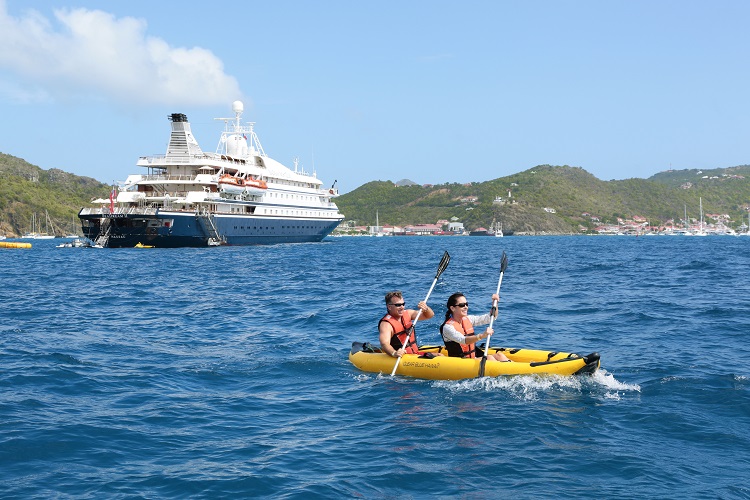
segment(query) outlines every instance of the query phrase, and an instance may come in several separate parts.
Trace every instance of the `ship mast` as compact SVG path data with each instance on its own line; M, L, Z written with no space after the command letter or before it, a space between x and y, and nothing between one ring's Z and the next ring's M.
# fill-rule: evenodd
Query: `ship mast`
M225 122L225 129L222 133L217 150L218 154L227 153L226 146L229 136L235 135L242 135L245 139L249 139L249 155L258 155L263 157L267 157L257 135L254 131L254 126L255 122L248 122L247 126L241 125L241 117L244 110L244 104L239 100L233 102L232 109L235 114L234 118L215 118L215 120L220 120ZM230 128L230 121L232 124Z

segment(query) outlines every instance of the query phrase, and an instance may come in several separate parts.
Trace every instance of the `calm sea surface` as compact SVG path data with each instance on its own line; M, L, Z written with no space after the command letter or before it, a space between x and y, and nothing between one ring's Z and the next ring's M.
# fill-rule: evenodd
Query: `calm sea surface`
M318 244L192 249L57 249L52 242L35 242L32 250L0 250L0 498L350 498L750 498L750 237L508 237L504 238L400 237L394 238L330 238ZM425 298L444 250L453 257L429 299L437 317L418 322L420 342L440 342L437 330L447 297L459 289L467 295L473 313L484 313L497 286L501 251L509 255L493 345L602 354L602 370L593 377L476 379L456 382L420 380L359 372L346 358L352 341L377 341L376 323L384 312L383 293L403 289L408 307Z

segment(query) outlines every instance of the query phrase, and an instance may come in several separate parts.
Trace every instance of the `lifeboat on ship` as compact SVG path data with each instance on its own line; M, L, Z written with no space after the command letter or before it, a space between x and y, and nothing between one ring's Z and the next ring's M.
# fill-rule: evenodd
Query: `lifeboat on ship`
M223 193L234 195L241 195L245 194L256 195L263 194L267 189L267 185L265 181L259 179L247 178L245 179L227 174L222 174L218 180L218 190Z
M490 347L488 354L502 353L512 362L486 361L481 358L468 358L448 357L445 346L422 346L418 349L425 354L405 354L399 364L396 374L416 378L438 380L457 380L475 378L482 376L493 377L519 375L553 375L566 376L586 374L593 374L600 366L600 355L595 352L585 356L573 353L527 349L495 348ZM349 355L349 361L362 371L375 373L390 374L397 360L369 343L354 342ZM435 356L440 352L444 356Z
M244 181L244 185L245 193L253 195L259 195L265 193L267 189L267 183L260 179L246 178Z
M235 195L241 195L244 191L244 183L243 179L227 174L222 174L218 180L218 189L220 192Z

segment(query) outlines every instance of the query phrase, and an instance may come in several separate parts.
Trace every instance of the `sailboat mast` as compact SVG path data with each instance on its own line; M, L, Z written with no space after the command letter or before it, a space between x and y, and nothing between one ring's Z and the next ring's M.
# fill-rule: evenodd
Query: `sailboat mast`
M687 217L686 203L685 202L684 210L685 210L684 214L685 228L687 230L689 230L689 225Z

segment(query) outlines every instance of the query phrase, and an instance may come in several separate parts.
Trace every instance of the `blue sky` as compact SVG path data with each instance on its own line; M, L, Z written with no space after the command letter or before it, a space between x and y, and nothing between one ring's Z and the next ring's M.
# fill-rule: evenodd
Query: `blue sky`
M56 168L108 182L124 180L129 173L143 173L134 165L139 156L165 153L169 132L168 113L186 113L203 150L215 151L222 125L213 118L231 116L231 101L245 101L244 121L254 121L266 154L290 166L296 156L304 167L346 192L372 180L410 179L419 183L486 181L544 164L580 166L603 180L646 177L667 169L730 167L750 163L750 28L750 3L744 0L516 1L391 1L285 0L226 3L173 1L0 0L0 152L18 156L45 169Z

